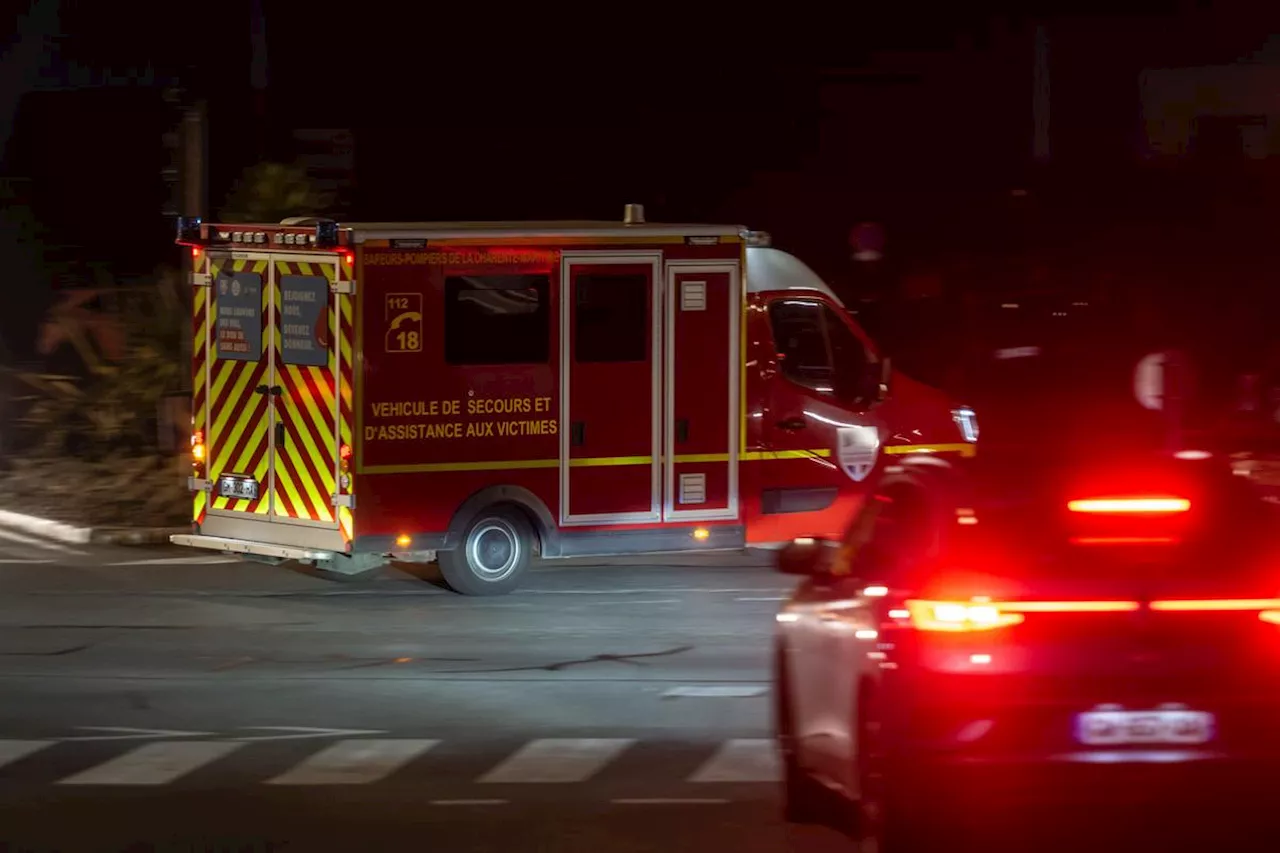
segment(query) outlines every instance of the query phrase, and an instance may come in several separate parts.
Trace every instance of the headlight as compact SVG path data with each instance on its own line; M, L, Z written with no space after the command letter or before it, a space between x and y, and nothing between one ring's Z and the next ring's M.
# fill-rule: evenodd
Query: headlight
M977 443L979 435L979 428L976 413L970 407L961 407L951 411L953 419L966 442Z

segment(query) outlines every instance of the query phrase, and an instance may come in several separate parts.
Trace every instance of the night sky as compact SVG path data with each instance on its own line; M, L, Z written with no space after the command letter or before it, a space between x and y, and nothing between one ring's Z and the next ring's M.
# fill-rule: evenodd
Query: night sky
M1229 62L1258 49L1279 26L1254 3L964 4L964 11L939 14L932 4L865 3L741 5L594 4L583 6L358 3L340 7L297 0L265 0L268 90L259 102L251 91L250 0L202 4L143 2L126 7L89 0L42 1L26 32L52 21L42 67L35 67L9 34L4 71L22 98L9 97L3 172L11 192L47 230L45 243L69 245L64 255L105 258L121 272L143 273L165 258L172 237L162 217L161 136L170 118L159 102L159 90L171 79L210 103L210 194L215 213L236 175L261 155L290 160L292 128L349 128L356 133L356 185L342 213L353 219L616 218L627 201L645 203L651 220L733 220L770 231L825 272L847 260L847 230L863 218L884 222L898 254L924 257L941 247L999 241L1010 191L1036 179L1031 156L1032 35L1037 21L1050 26L1053 153L1059 184L1076 195L1074 219L1098 201L1089 194L1123 183L1111 173L1129 167L1140 130L1136 80L1143 67ZM31 93L61 82L64 91Z

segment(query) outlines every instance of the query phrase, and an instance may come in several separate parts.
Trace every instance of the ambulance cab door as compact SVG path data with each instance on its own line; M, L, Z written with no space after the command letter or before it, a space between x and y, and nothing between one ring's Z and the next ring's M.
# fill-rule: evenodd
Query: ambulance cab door
M560 360L561 474L560 518L563 525L598 525L654 522L661 519L660 350L660 252L567 252L562 255Z
M768 326L773 338L774 360L767 372L763 435L768 449L761 463L761 526L767 528L771 542L806 536L837 538L861 503L864 483L878 458L881 439L874 394L864 393L873 370L872 355L839 309L821 297L779 295L767 301Z
M269 327L271 280L269 256L265 254L209 251L210 292L204 341L196 343L207 347L205 399L203 426L196 427L205 431L207 474L211 484L208 513L202 531L208 535L239 536L245 520L267 522L270 513L271 463L269 444L273 413L269 391L274 379Z
M270 391L274 409L271 437L273 481L271 518L275 522L313 529L315 547L342 548L330 533L339 526L335 499L339 458L340 348L337 344L342 304L335 284L339 279L339 258L334 255L277 255L272 255L273 329L271 340L275 378Z

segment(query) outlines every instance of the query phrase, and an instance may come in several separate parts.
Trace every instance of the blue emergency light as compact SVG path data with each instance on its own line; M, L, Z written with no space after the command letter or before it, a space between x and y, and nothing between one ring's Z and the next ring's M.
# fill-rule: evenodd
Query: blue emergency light
M336 247L339 242L339 232L338 223L333 221L324 221L316 224L316 243L317 247L329 248Z
M202 217L189 217L179 216L176 221L177 237L179 241L199 241L201 236Z

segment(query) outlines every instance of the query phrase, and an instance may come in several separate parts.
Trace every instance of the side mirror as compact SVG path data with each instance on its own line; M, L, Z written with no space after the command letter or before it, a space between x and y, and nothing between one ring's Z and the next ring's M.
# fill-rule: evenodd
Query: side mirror
M883 358L877 362L868 362L858 374L848 377L842 384L847 387L838 387L834 389L838 398L847 402L857 401L869 404L882 402L888 397L891 372L888 358Z
M886 355L882 357L878 365L878 382L874 398L878 402L882 402L890 396L893 370L890 357Z
M778 554L776 565L779 572L786 575L814 576L826 572L833 552L832 543L826 540L810 538L798 538L785 545Z

